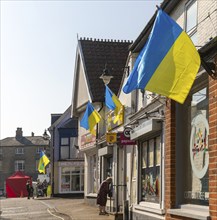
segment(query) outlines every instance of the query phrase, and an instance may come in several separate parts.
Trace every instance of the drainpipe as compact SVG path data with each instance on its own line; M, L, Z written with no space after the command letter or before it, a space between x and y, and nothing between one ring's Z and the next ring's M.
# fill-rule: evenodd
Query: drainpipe
M54 145L55 141L55 127L53 127L52 132L52 145L51 143L52 147L52 197L54 197L54 157L55 149Z

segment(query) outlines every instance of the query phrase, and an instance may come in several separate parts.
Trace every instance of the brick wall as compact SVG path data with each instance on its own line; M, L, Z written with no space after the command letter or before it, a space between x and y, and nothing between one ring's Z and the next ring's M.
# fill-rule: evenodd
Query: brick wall
M197 27L198 33L198 44L199 46L203 46L205 43L209 42L209 38L214 38L216 35L217 15L216 17L217 11L216 12L217 6L217 1L213 0L214 1L208 0L204 0L202 1L198 1L198 29Z
M209 180L209 205L211 220L217 220L217 80L213 80L210 76L209 79L209 129ZM216 58L216 72L217 70L217 56Z
M175 141L176 133L175 112L175 102L171 100L167 100L166 106L165 119L166 117L165 124L165 206L166 210L170 209L175 207L176 197L176 162ZM170 219L168 214L166 214L167 219Z

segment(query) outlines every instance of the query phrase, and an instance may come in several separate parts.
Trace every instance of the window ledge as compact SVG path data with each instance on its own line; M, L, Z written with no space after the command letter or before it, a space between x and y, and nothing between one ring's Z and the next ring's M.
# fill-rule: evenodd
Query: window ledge
M95 193L90 193L85 196L88 198L97 198L97 194Z
M180 208L174 209L170 209L166 211L169 213L169 214L179 216L192 218L200 220L208 220L210 219L209 212L209 207L197 205L193 205L187 204L189 205L181 205Z
M163 215L165 212L164 210L160 208L160 204L150 203L146 202L142 202L138 205L134 205L134 208L137 210L149 212L151 213Z

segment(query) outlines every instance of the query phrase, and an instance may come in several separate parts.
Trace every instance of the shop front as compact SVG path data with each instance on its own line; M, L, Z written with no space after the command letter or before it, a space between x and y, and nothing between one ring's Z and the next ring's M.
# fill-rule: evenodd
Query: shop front
M73 161L67 162L63 161L65 162L58 162L59 174L59 193L62 194L83 194L84 192L84 161Z
M164 111L164 98L159 102L154 100L142 110L134 115L131 119L131 123L138 122L130 133L131 140L137 141L137 169L136 177L137 181L136 196L136 200L133 205L131 212L132 219L147 219L145 218L154 219L164 219L164 174L165 176L164 164L164 116L162 115Z

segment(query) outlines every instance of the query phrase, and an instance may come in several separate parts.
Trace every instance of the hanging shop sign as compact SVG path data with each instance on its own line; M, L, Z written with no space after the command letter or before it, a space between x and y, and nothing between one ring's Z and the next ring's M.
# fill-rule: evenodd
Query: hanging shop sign
M92 135L94 134L88 133L81 136L81 143L80 148L81 150L87 148L94 146L94 145L96 142L96 136Z
M106 133L106 142L112 144L117 142L117 133Z
M136 145L136 141L135 140L131 140L130 137L130 133L132 130L133 129L128 127L126 128L125 128L123 132L118 133L119 137L119 141L120 145Z

